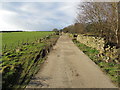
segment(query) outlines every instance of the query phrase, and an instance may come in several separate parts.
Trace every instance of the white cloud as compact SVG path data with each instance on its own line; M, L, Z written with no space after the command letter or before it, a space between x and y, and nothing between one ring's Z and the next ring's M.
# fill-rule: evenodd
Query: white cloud
M20 5L16 5L20 3L4 3L4 8L0 9L0 14L1 12L0 19L0 30L32 30L50 30L54 28L63 28L65 26L72 24L74 20L75 16L75 5L78 3L63 2L55 3L50 2L46 3L41 2L37 3L33 2L35 3L25 2L27 3L21 3Z
M22 29L16 25L11 23L11 18L12 18L17 15L17 13L10 11L0 9L0 30L2 31L7 30L10 31L8 30L13 30Z

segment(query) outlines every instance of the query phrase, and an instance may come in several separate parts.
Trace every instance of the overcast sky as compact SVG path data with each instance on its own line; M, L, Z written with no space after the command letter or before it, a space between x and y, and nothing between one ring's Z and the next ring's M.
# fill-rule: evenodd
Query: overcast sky
M0 31L17 30L47 30L45 31L54 29L52 28L56 28L60 29L73 23L76 16L76 7L78 3L79 2L4 2L1 3L2 7L0 9Z

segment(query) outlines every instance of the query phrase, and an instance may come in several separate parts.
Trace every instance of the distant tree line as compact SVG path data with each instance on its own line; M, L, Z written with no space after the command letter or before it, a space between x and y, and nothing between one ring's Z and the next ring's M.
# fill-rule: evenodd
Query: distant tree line
M0 33L6 33L17 32L24 32L22 31L0 31Z
M75 33L79 33L93 35L101 37L104 37L107 43L111 45L113 45L120 46L120 21L119 23L120 19L120 2L83 2L83 3L78 5L77 9L78 13L77 11L77 16L75 22L75 24L64 28L63 30L64 32Z

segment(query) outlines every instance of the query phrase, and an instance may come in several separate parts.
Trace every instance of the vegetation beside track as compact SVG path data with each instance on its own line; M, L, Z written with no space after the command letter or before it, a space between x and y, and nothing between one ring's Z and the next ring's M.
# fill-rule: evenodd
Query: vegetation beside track
M13 44L14 48L13 47L9 49L6 48L5 50L3 47L2 56L2 57L0 61L0 66L3 68L0 71L2 74L2 82L3 88L23 88L27 85L30 80L31 77L35 75L40 68L40 66L44 61L46 56L50 51L55 44L56 42L59 37L59 35L57 35L53 32L22 32L24 35L20 34L19 35L16 31L14 34L16 34L19 36L14 35L16 36L15 40L22 40L23 36L26 34L29 33L28 36L29 38L33 38L28 40L30 41L27 41L27 40L18 45L17 46ZM9 35L9 37L7 35L6 39L8 38L8 39L14 36ZM15 39L11 40L12 43L18 42L13 40ZM33 37L36 35L37 39ZM6 33L9 34L13 34L13 33ZM2 36L4 37L3 39L5 39L4 35ZM29 36L30 35L32 35L33 33L33 36ZM25 39L27 36L23 38ZM6 44L7 42L8 44L7 40L6 40ZM5 32L4 34L6 34ZM21 35L21 39L20 37ZM10 45L9 43L8 45Z
M87 46L79 42L75 39L73 39L73 42L77 45L79 49L85 53L91 60L95 62L95 64L97 64L107 75L111 78L112 82L116 84L117 87L118 85L118 84L120 81L118 78L118 64L114 63L115 62L110 62L108 63L102 60L99 55L99 51L93 48Z

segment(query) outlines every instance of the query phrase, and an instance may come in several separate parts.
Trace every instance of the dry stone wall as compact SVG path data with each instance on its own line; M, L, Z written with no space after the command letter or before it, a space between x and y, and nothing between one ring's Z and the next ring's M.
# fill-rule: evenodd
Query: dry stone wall
M108 44L107 48L104 48L105 44L104 38L91 36L87 36L80 34L76 36L78 37L73 37L75 36L71 34L68 36L76 38L77 42L78 40L79 42L84 44L89 47L97 49L100 53L99 52L99 57L102 57L100 58L106 62L112 62L119 63L120 61L119 59L120 55L120 48L116 48L116 46L110 47Z
M78 35L76 39L78 39L76 40L88 46L96 49L102 52L104 51L105 42L103 38L98 37L86 36L82 35Z

